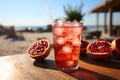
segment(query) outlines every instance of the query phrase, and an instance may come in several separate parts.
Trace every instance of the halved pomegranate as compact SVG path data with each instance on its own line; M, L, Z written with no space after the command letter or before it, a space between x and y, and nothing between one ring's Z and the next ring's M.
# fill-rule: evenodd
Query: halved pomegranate
M120 57L120 38L115 38L112 42L113 52L112 50L113 55L118 56L116 57Z
M42 60L48 56L50 52L50 45L48 40L44 39L41 39L35 42L31 45L29 47L27 50L27 54L32 58L39 60Z
M85 52L87 51L86 48L89 43L87 41L83 40L81 40L81 41L80 54L86 53Z
M96 41L94 41L88 44L87 48L87 52L95 58L98 59L102 59L106 58L111 55L112 49L112 48L111 44L107 41L99 40L101 41L98 40Z

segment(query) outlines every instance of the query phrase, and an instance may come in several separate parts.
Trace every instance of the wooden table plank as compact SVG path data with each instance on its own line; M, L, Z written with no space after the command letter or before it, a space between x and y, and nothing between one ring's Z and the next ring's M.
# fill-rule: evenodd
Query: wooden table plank
M51 60L51 61L48 59L47 59L44 61L36 61L32 59L31 59L25 54L21 54L19 55L15 55L3 57L0 58L0 74L1 80L8 80L6 79L13 80L57 80L55 79L60 80L68 80L72 79L73 80L77 80L77 79L65 73L58 70L56 70L54 62ZM52 61L52 63L50 62Z
M92 59L90 56L84 56L80 57L79 65L80 65L79 69L77 71L66 73L68 72L63 72L59 70L57 70L55 64L54 59L54 55L53 48L50 54L45 60L41 61L37 61L33 59L32 59L26 54L21 54L8 56L0 57L0 80L119 80L120 72L120 68L119 63L120 65L120 60L113 59L109 60L106 60L100 61Z
M80 67L87 69L91 71L93 71L104 75L109 76L116 79L120 79L120 64L119 66L120 62L120 59L111 58L103 60L98 60L94 59L90 56L86 54L84 57L81 57L80 64L81 64ZM89 66L90 67L85 67L85 66Z
M91 64L80 61L80 62L82 65L80 67L93 71L98 73L103 74L107 76L110 76L116 79L119 79L120 77L120 70L114 70L110 68L100 67L102 66L91 65ZM90 67L85 67L85 66L89 66ZM118 72L117 73L117 71L118 71Z

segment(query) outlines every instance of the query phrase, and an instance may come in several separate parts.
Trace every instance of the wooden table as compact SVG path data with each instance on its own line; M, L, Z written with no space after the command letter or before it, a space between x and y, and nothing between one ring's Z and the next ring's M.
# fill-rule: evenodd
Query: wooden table
M56 69L54 59L54 54L53 50L52 50L49 56L43 61L37 61L33 59L29 58L27 54L21 54L8 56L0 57L0 80L118 80L118 79L120 80L120 60L118 59L113 58L111 59L101 61L90 58L92 57L88 55L84 55L80 57L81 60L79 62L80 67L79 68L77 71L68 73L64 72L61 71Z

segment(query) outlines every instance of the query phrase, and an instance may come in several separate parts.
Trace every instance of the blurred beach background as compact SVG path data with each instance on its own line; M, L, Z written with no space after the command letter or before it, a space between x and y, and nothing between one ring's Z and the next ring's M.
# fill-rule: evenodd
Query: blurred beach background
M27 28L32 28L33 30L37 30L38 28L42 28L44 30L48 29L47 28L47 26L16 26L15 29L17 31L21 30L25 30ZM87 29L92 29L90 30L95 29L96 29L96 26L94 25L87 25L87 27L86 25ZM103 28L105 26L100 25L102 26L99 26L99 28Z
M60 18L64 19L66 16L64 10L64 6L70 5L74 7L78 7L82 2L83 4L82 10L81 8L82 13L86 13L85 14L82 20L83 23L85 28L83 31L83 39L90 40L106 37L104 31L104 17L103 13L99 14L99 29L97 30L96 23L97 22L96 18L96 14L94 14L90 13L91 10L100 4L105 2L108 0L73 0L75 1L69 0L0 0L0 41L0 56L4 56L18 54L22 54L26 53L26 51L29 45L31 45L33 42L42 38L45 38L49 40L51 45L53 45L53 39L51 27L51 21L49 17L47 12L46 12L44 7L47 5L51 13L54 17L55 18ZM119 18L120 20L120 13L116 12L118 13L114 13L113 17L113 25L117 26L120 25ZM99 36L95 37L91 37L88 33L86 34L86 32L95 31L100 31L101 32ZM107 13L108 18L106 22L108 25L109 23L109 13ZM85 36L87 35L87 37Z

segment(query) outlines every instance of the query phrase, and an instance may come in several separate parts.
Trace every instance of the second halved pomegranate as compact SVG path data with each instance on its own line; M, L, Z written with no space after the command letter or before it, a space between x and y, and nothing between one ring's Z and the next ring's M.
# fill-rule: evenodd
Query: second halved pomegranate
M111 44L107 41L103 41L99 40L101 41L97 40L99 41L94 41L88 44L87 48L87 52L95 58L99 59L103 59L106 58L111 55L112 49L112 48Z
M86 48L89 43L85 40L81 40L80 53L81 54L87 53L85 52L87 51Z

